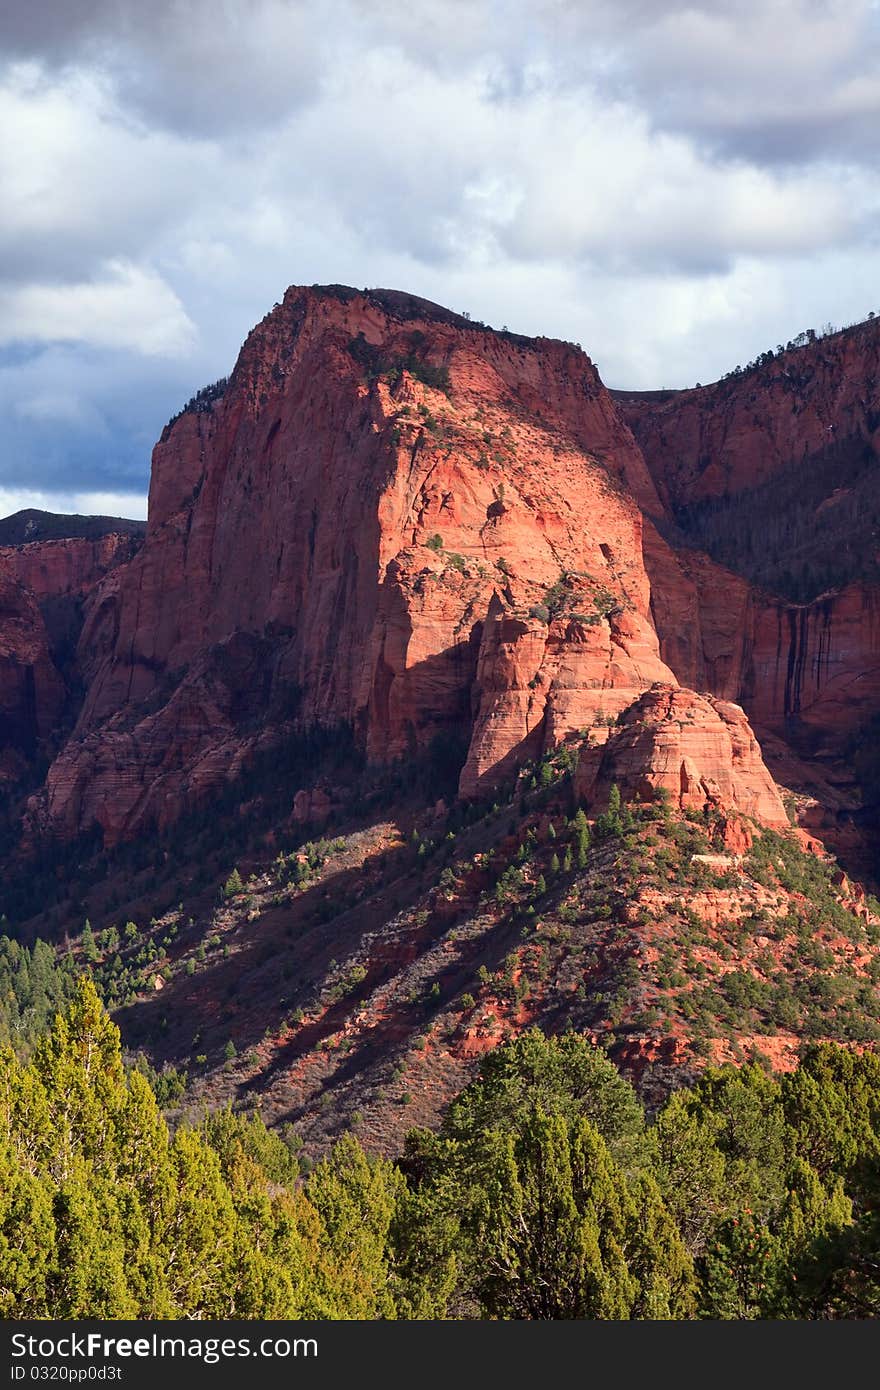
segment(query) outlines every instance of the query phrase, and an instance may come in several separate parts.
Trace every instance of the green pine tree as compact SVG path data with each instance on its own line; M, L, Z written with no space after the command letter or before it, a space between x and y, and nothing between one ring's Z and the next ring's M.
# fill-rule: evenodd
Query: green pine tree
M34 1319L48 1316L50 1307L48 1286L52 1270L57 1266L56 1231L49 1185L28 1168L6 1139L0 1138L0 1319ZM13 1058L0 1058L0 1065L8 1078L7 1067L16 1065Z
M539 1110L514 1133L490 1132L483 1139L491 1154L476 1234L475 1289L486 1316L523 1319L618 1319L633 1316L641 1291L639 1279L627 1256L638 1225L638 1211L622 1174L617 1170L599 1133L584 1117L571 1124L561 1115L550 1116ZM653 1275L652 1262L645 1257L643 1236L639 1256Z
M573 837L574 853L578 869L583 871L587 866L587 858L590 845L590 835L589 826L584 812L581 807L574 817L573 828Z
M328 1158L317 1164L310 1174L304 1191L323 1222L329 1246L332 1289L327 1292L335 1304L337 1318L393 1318L397 1316L391 1265L388 1256L389 1232L404 1182L399 1172L386 1160L368 1158L355 1137L348 1134L337 1143Z
M229 899L243 892L244 886L238 868L234 867L224 884L223 895L225 899Z
M100 954L98 950L94 933L90 921L86 919L82 933L80 942L84 960L89 963L96 963L100 958Z

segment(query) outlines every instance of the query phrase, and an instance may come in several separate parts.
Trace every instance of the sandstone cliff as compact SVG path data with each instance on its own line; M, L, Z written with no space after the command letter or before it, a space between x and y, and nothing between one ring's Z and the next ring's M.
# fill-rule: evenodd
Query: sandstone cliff
M50 655L48 636L39 608L33 595L0 566L0 751L4 755L0 764L0 780L11 780L21 771L21 759L34 755L40 740L48 737L58 719L64 698L64 686Z
M652 612L663 658L682 683L742 703L753 723L813 752L838 756L850 739L880 708L880 589L859 581L800 605L753 587L747 580L714 563L708 556L689 549L674 551L647 522L644 553L652 584Z
M76 596L82 598L89 594L103 578L119 565L126 564L139 550L142 538L138 533L112 532L96 538L72 538L36 541L17 545L0 545L0 569L30 591L38 601Z
M797 358L807 395L792 442L785 430L786 361L714 388L623 402L649 460L587 357L571 344L494 333L408 295L293 288L248 338L229 383L205 390L165 430L154 453L147 541L0 550L0 700L11 713L0 772L55 735L73 708L59 653L83 625L71 671L85 687L77 724L29 807L30 841L100 830L105 848L142 838L121 856L42 844L42 862L22 864L9 915L47 937L79 931L86 912L99 929L100 968L130 1045L191 1070L199 1106L263 1099L268 1119L297 1123L319 1149L343 1121L380 1148L414 1122L432 1124L484 1051L531 1023L588 1033L652 1086L707 1062L758 1055L787 1067L805 1038L877 1043L877 904L836 872L816 837L789 833L787 807L836 846L853 830L854 774L841 755L880 706L876 588L862 576L801 603L701 553L687 527L693 498L754 497L806 456L834 474L820 434L831 415L860 447L872 448L871 394L860 403L854 373L868 392L874 329L865 328L862 357L830 342ZM363 768L347 736L332 773L309 759L343 727L369 761L411 760L434 744L425 786ZM321 726L300 766L282 738ZM630 807L625 820L601 816L615 784ZM453 766L441 799L432 781L444 756ZM234 862L246 891L221 891ZM453 804L454 778L478 806ZM119 922L150 923L118 943ZM157 847L150 830L180 829Z
M389 292L291 289L246 341L225 393L205 409L186 411L167 428L154 453L147 538L143 550L103 588L87 616L79 651L90 684L75 735L49 774L45 804L34 813L69 835L95 819L109 841L134 833L152 819L171 820L184 803L196 760L225 775L231 737L241 752L255 733L252 720L352 726L372 759L399 758L450 729L474 732L461 786L468 794L504 774L509 765L606 708L613 714L654 681L675 679L659 655L641 549L642 507L661 508L643 460L588 358L571 344L493 333L426 303ZM225 658L230 642L250 638L258 655L241 670Z
M31 809L31 828L69 837L98 826L109 844L170 823L242 767L277 731L346 726L374 762L405 758L451 732L468 747L459 787L468 798L494 787L522 763L581 729L604 730L654 685L687 687L742 706L761 738L774 740L774 768L838 760L851 738L880 708L876 589L861 579L805 603L791 602L708 558L678 526L690 505L721 495L746 497L807 458L822 483L832 435L871 450L878 426L874 385L879 331L872 324L778 357L753 372L696 391L610 398L590 360L572 344L495 332L410 295L333 287L292 288L248 337L229 382L200 396L166 428L154 452L147 537L142 549L90 590L76 659L86 692L76 727Z
M141 539L136 533L109 533L93 539L75 538L36 541L0 547L0 779L16 780L26 760L49 745L58 728L69 696L73 674L69 663L79 635L84 603L105 577L135 554Z
M880 374L880 320L875 319L777 355L763 365L707 386L676 392L615 393L615 397L638 440L659 493L673 510L707 499L754 489L788 466L819 458L831 443L860 442L876 448L880 440L880 402L876 393Z
M836 808L876 799L876 787L854 788L853 754L880 710L880 631L877 620L880 585L880 516L877 485L880 442L880 322L873 320L774 356L758 366L710 386L687 391L617 395L617 402L636 435L668 514L645 526L645 558L652 585L652 611L663 657L683 683L741 703L770 751L773 770Z

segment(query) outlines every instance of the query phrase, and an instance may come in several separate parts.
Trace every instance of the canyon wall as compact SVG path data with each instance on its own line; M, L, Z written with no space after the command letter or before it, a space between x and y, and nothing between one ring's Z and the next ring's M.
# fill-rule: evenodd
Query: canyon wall
M331 288L292 289L248 338L224 394L173 420L154 451L146 544L90 605L79 648L88 690L74 735L50 772L44 799L32 809L38 825L69 835L97 822L108 843L174 819L195 788L235 767L269 725L352 725L371 759L402 758L450 729L474 732L461 787L474 794L544 742L586 722L607 703L619 709L654 681L675 679L660 657L642 554L642 509L662 511L643 458L588 358L573 344L494 333L408 295Z
M755 488L789 465L821 454L831 442L856 441L876 445L880 442L880 320L874 319L805 346L780 353L759 367L706 386L680 391L632 393L614 392L615 399L641 447L655 486L670 509Z
M90 539L76 537L0 546L0 780L13 783L38 751L48 751L69 700L72 673L67 662L76 647L86 600L112 571L132 558L141 543L138 535L113 533Z
M292 288L249 336L227 385L204 393L166 427L154 451L146 542L92 585L71 551L44 558L14 581L39 599L45 627L49 592L85 596L76 662L85 690L78 721L30 809L30 830L70 837L99 826L108 845L175 821L187 805L206 798L278 733L347 726L375 762L407 757L451 733L468 745L459 787L466 797L486 792L522 762L579 730L606 728L652 689L682 686L743 707L760 735L789 741L798 753L835 758L880 705L876 590L860 581L801 605L784 600L687 545L675 519L686 502L747 491L816 452L834 431L869 446L876 434L877 325L781 355L754 372L694 391L610 396L589 359L573 344L492 331L411 295L331 287ZM51 725L58 703L35 623L31 658L43 725Z
M683 549L674 552L647 523L645 553L652 584L652 611L663 657L682 683L743 704L755 725L784 737L801 737L815 749L824 744L829 751L841 752L853 734L880 710L880 589L858 582L798 605L759 590L699 552Z

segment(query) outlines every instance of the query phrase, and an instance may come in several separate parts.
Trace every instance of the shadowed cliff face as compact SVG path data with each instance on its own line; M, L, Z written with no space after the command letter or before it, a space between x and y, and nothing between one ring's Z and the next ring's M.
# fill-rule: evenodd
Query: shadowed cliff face
M70 835L97 820L110 841L179 814L196 762L216 776L255 734L235 712L240 693L216 672L221 653L245 635L261 643L259 674L249 668L240 679L261 682L261 707L270 721L352 726L371 759L395 759L451 730L474 730L461 787L473 794L544 743L629 703L653 681L674 679L659 655L641 549L642 507L661 509L644 462L589 360L571 344L492 333L404 295L292 289L248 338L223 397L172 422L154 451L147 544L89 612L79 650L90 684L75 736L50 772L42 821ZM225 758L206 757L223 745Z
M113 570L130 560L142 542L137 525L131 531L11 544L0 547L0 783L14 783L23 773L30 759L49 750L80 683L74 657L84 612L93 593ZM20 529L22 535L39 528L46 513L27 513ZM12 535L20 518L12 517L3 532ZM60 528L65 518L47 517Z
M858 582L804 604L793 604L751 586L746 580L721 568L704 555L685 549L674 552L651 527L646 530L645 559L652 579L652 610L663 656L681 682L742 703L758 726L789 738L806 729L838 753L852 734L880 708L880 589Z
M779 734L813 755L839 756L880 707L880 631L877 626L880 538L878 447L880 438L880 324L875 320L778 356L761 367L693 391L617 395L617 403L637 436L656 487L669 506L669 516L646 530L645 553L653 591L652 609L664 657L681 681L741 702L760 729Z
M21 769L19 758L33 757L40 739L48 736L59 717L64 697L63 684L52 660L45 625L33 595L0 568L0 725L3 762L0 766L0 778L11 781Z
M759 367L699 389L628 396L615 392L619 407L636 434L655 483L669 510L660 526L670 543L708 552L715 561L775 595L803 604L858 581L880 583L880 321L873 320L778 356Z
M880 518L878 454L880 443L880 323L872 321L778 356L762 366L710 386L682 392L616 394L617 404L633 429L668 515L645 527L645 558L652 585L652 612L663 657L683 683L741 703L758 730L777 776L812 792L828 806L876 802L879 791L860 774L861 789L854 787L853 761L880 711L880 632L877 621L880 586Z
M744 493L770 481L793 464L815 467L833 442L841 449L845 441L876 448L880 439L880 401L876 395L880 370L880 320L875 319L777 356L764 365L704 387L672 392L614 393L616 400L637 438L658 491L672 511L679 512L705 500Z

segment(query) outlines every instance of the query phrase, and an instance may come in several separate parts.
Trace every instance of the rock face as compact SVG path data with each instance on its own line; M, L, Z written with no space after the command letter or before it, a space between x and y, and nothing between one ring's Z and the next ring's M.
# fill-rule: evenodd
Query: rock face
M461 789L466 796L478 792L482 785L500 780L524 759L562 741L570 731L604 725L633 701L649 682L674 679L658 657L654 634L638 613L615 607L601 623L581 614L555 620L547 626L538 619L509 616L499 603L493 604L486 621L476 676L477 714L468 759L462 774Z
M646 561L652 581L654 615L664 657L683 681L742 702L756 726L793 740L800 748L840 755L856 731L880 710L880 634L876 617L880 594L877 489L880 474L880 322L876 319L774 356L751 370L691 391L618 395L618 404L634 430L669 516L646 528ZM726 569L693 550L671 550L677 536L710 550Z
M58 718L64 701L64 686L51 658L46 628L34 596L0 567L0 748L6 755L1 765L0 780L11 780L20 770L20 758L33 756L41 739L47 738Z
M803 604L773 595L682 542L681 509L711 498L745 496L805 458L827 470L831 436L870 452L878 436L875 377L880 336L875 323L782 355L745 376L693 391L610 397L589 359L574 344L497 333L410 295L332 287L292 288L248 337L228 384L203 394L167 426L154 452L146 542L117 538L100 585L91 584L97 552L78 574L74 552L65 549L16 577L39 601L48 628L52 593L85 598L76 664L86 690L76 726L30 810L31 830L70 837L98 826L109 845L173 821L239 769L278 732L350 729L370 760L401 759L431 747L467 747L459 788L467 798L487 792L521 763L579 730L592 730L595 744L653 688L692 703L692 721L669 713L663 738L638 736L631 757L645 755L649 783L665 756L685 767L688 795L774 820L780 809L739 704L777 759L835 757L880 707L877 590L862 579ZM679 722L702 729L703 745L675 750L669 730ZM43 721L52 723L51 678L44 676ZM642 713L652 727L661 723L652 695ZM633 758L624 778L639 782Z
M22 765L50 740L58 725L69 696L70 671L67 660L75 648L82 621L82 610L89 596L111 571L130 560L140 544L138 534L107 534L93 540L79 538L44 541L0 547L0 779L13 782L22 771Z
M38 602L75 596L83 598L92 592L100 581L114 569L132 559L140 547L143 537L137 532L107 533L95 539L79 538L48 540L0 547L0 570L10 576L31 592Z
M104 828L107 844L117 843L114 826L167 828L177 820L184 806L202 805L212 790L241 771L246 757L261 745L257 731L243 738L238 722L244 717L255 730L257 705L265 676L264 645L242 633L192 666L158 711L141 708L133 734L122 719L81 740L70 740L49 770L44 791L32 806L30 834L47 827L63 838L73 838L85 829ZM242 694L249 689L252 693L250 710L242 708Z
M791 464L799 464L822 455L831 442L858 441L875 449L880 441L880 403L876 394L880 375L880 320L873 319L856 327L778 355L758 368L708 386L677 392L614 393L642 449L656 488L671 511L702 501L755 488Z
M211 766L222 776L262 722L352 726L372 759L402 757L448 730L474 730L461 788L471 795L547 739L557 739L605 707L611 714L654 681L675 679L660 657L641 550L642 506L660 506L642 457L587 357L569 343L496 334L406 295L293 288L248 338L223 397L172 422L154 452L147 538L143 550L100 591L86 618L79 654L90 683L75 734L50 773L37 820L68 835L97 821L110 843L178 813L192 789L193 768ZM252 661L230 661L230 644L247 640Z
M636 700L621 716L617 727L607 730L606 742L583 750L576 775L577 794L589 804L603 803L611 786L616 783L624 800L651 800L664 791L673 806L683 810L733 811L772 826L786 827L789 821L778 791L762 759L760 747L742 709L737 704L672 686L655 685Z
M647 521L645 555L652 582L652 611L663 657L681 682L742 703L755 725L817 753L824 746L831 756L841 751L855 732L880 710L880 589L859 581L805 604L795 604L763 592L698 552L687 550L673 551Z

